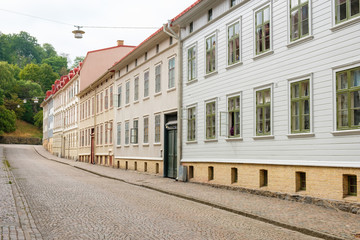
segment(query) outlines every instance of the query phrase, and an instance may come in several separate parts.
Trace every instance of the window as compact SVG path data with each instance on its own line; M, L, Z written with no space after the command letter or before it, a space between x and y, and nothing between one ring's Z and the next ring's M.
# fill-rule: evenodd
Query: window
M94 116L95 112L95 97L92 97L92 116ZM74 115L73 116L74 118Z
M134 101L138 101L139 97L139 77L136 77L134 80Z
M256 54L260 54L270 50L270 21L270 6L266 6L266 7L260 10L255 13L255 20L256 50Z
M196 47L194 46L188 49L188 81L194 80L196 77Z
M310 132L310 90L309 79L305 80L291 83L290 87L291 89L291 133L297 133Z
M260 90L256 92L256 135L270 135L271 133L271 90L272 89L268 88L266 89Z
M212 9L209 9L208 12L208 22L212 20L213 16L213 12Z
M104 131L105 135L104 140L106 146L108 143L108 123L105 123L104 126Z
M189 179L195 178L194 177L194 166L189 166Z
M99 111L99 104L100 106L99 97L99 93L96 97L96 102L97 100L96 105L96 112L98 115Z
M148 71L144 73L144 98L149 96L149 71Z
M214 180L214 167L213 166L209 166L208 169L208 181Z
M306 173L304 172L296 172L296 191L305 191L306 189Z
M188 108L188 129L187 140L190 141L195 141L196 139L196 107L190 107L192 108Z
M240 137L240 96L236 96L228 99L228 137Z
M128 64L127 66L126 64L126 72L128 72L129 68Z
M336 73L336 96L337 104L336 102L337 110L337 130L360 129L360 67L356 67L348 70L342 71Z
M149 117L144 117L144 132L143 143L148 143L149 129Z
M114 107L113 106L113 86L110 86L109 90L110 94L110 108Z
M137 65L137 59L135 59L135 68Z
M234 184L232 183L237 183L238 181L238 169L236 168L231 168L231 183Z
M236 0L230 0L230 7L231 7L235 6L236 2Z
M96 145L97 145L101 144L99 142L99 126L96 126Z
M360 1L358 0L335 0L335 12L336 10L335 17L336 23L340 23L348 20L354 17L359 16L360 16L359 8L360 6Z
M157 93L161 91L161 64L160 64L156 66L155 69L155 93Z
M147 59L147 52L145 52L144 57L145 62Z
M160 116L161 117L160 115L155 115L155 143L160 143L160 138L161 140L160 136L161 130L160 128L161 122Z
M172 45L173 43L173 37L170 36L169 41L169 45Z
M210 140L211 139L215 139L216 137L216 102L214 101L212 102L206 103L206 139Z
M118 87L118 100L117 98L118 102L118 107L121 107L122 101L122 87L120 84Z
M105 110L107 110L108 109L109 99L108 93L109 95L108 90L107 88L105 91L105 102L104 100Z
M125 95L126 93L125 98L125 104L129 104L130 98L130 81L127 81L126 84L126 91Z
M261 170L260 171L260 187L263 187L268 186L268 171L263 169Z
M125 145L129 145L129 121L128 121L126 122L125 123Z
M156 47L156 53L159 53L159 44L157 44Z
M104 111L103 110L103 92L101 92L100 95L100 112Z
M239 22L236 22L228 27L228 65L231 65L240 61L240 27Z
M301 38L308 35L309 33L309 1L305 0L291 0L290 3L290 40L293 41Z
M101 123L100 128L100 145L104 144L103 143L103 126Z
M215 34L206 39L206 74L208 74L215 71L216 69L216 36Z
M131 130L131 143L134 144L138 144L138 121L137 119L133 121L133 128Z
M189 33L192 33L193 31L193 22L190 22L189 27Z
M121 144L121 123L117 123L117 145L120 146Z
M174 57L170 59L169 58L168 73L168 89L174 88L175 86L175 59Z
M355 175L344 175L344 195L347 196L357 196L357 176Z

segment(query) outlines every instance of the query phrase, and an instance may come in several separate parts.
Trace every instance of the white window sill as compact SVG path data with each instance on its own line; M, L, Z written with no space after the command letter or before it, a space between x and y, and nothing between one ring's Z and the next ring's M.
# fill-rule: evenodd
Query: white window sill
M218 139L208 139L204 140L205 143L216 142L218 142Z
M122 108L122 106L118 107L117 106L117 110L121 110Z
M130 103L129 103L125 105L125 108L130 106Z
M293 134L288 134L287 137L290 138L298 138L309 137L313 137L316 135L313 133L295 133Z
M133 147L138 147L140 145L136 144L132 144Z
M274 135L264 135L262 136L253 136L254 141L255 140L270 139L274 139Z
M157 146L161 146L161 143L155 143L152 145Z
M135 104L139 103L139 100L137 100L132 103Z
M121 145L117 145L116 148L121 148Z
M331 29L332 31L336 31L344 28L350 25L360 22L360 16L359 16L357 17L356 17L352 19L346 21L338 24L335 24Z
M174 87L167 90L168 93L176 90L176 88Z
M205 75L203 76L206 78L208 78L212 76L217 74L218 72L219 71L215 70L212 72L208 73Z
M297 40L289 43L287 46L289 48L296 46L308 41L312 40L314 37L313 35L309 35L309 36L304 37Z
M155 97L159 96L163 93L161 92L157 92L159 93L155 93L154 96Z
M197 144L197 141L195 140L193 141L186 141L186 144Z
M229 65L226 67L226 71L227 70L234 68L238 66L240 66L244 63L240 61L240 62L235 63L231 65Z
M261 54L257 55L253 57L253 60L256 60L272 54L275 52L273 50L269 50Z
M149 147L149 143L145 143L141 145L144 147Z
M186 82L187 87L188 86L192 84L197 82L199 80L197 79L191 79L193 80L188 80L188 82Z
M339 136L352 135L359 135L360 133L360 129L356 129L352 130L344 130L330 132L335 136Z
M145 98L144 96L143 101L145 101L149 99L151 98L148 96L146 97Z
M231 141L229 142L234 141L241 141L244 139L241 137L234 137L230 138L228 137L224 139L227 141Z
M128 148L130 145L124 145L124 147Z

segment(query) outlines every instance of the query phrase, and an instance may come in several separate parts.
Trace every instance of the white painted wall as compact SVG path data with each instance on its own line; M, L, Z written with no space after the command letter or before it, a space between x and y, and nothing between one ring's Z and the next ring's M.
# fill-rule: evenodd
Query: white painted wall
M241 6L235 8L219 19L215 19L201 31L195 32L203 25L207 15L207 9L194 20L194 34L185 38L183 50L183 107L197 103L197 143L186 143L187 135L187 129L186 110L181 111L184 115L183 126L183 161L258 163L323 166L339 166L360 167L360 131L352 135L344 133L340 136L331 133L335 131L334 80L334 68L345 65L349 68L360 65L360 24L358 20L351 25L332 30L333 26L332 1L312 0L312 27L313 39L288 47L288 3L284 0L272 0L273 46L274 53L254 60L253 8L254 9L269 1L258 0L247 2ZM241 91L242 140L236 141L228 141L218 134L216 142L205 142L205 101L217 97L217 112L219 121L219 112L227 109L227 95ZM314 135L298 138L289 138L289 80L294 78L312 74L313 131ZM260 87L270 83L273 87L273 139L255 139L254 88ZM241 54L242 64L231 68L227 68L227 25L237 19L241 19ZM205 78L205 36L215 31L217 32L218 45L217 58L218 73ZM197 44L197 82L187 85L187 48L193 44ZM229 1L222 1L213 7L214 18L229 9ZM188 29L182 31L182 37L187 37Z

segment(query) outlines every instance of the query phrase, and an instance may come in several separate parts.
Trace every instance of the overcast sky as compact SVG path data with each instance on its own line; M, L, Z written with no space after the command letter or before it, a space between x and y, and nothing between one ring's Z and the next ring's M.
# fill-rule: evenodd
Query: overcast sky
M52 44L59 54L64 53L69 54L72 61L77 56L85 56L88 51L115 46L117 40L124 40L126 45L137 45L157 30L155 29L140 30L126 29L104 29L84 28L85 33L82 39L75 39L72 33L75 29L72 25L89 26L113 26L136 27L154 27L159 28L170 19L174 17L192 4L196 0L139 0L135 1L113 0L77 0L73 1L67 0L56 1L46 0L0 0L0 32L5 34L16 33L24 31L37 38L39 44L48 43ZM1 10L1 9L18 12L63 23L67 24L61 24L16 14Z

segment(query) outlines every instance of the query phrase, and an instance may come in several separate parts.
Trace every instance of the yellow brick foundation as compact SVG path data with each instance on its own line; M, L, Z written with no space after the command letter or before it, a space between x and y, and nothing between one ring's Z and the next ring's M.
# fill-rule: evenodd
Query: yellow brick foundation
M150 160L152 161L140 160L136 160L130 159L132 160L122 159L115 159L114 163L114 167L126 170L130 170L142 172L146 172L151 174L155 174L161 176L163 175L163 162L161 161L156 161Z
M240 164L214 163L183 163L182 165L187 166L188 172L188 177L190 182L197 182L222 185L277 192L322 198L336 200L340 200L352 202L360 202L360 169L354 168L341 168L319 167L288 166L268 165ZM357 178L357 196L348 196L346 186L344 175L355 175ZM299 179L296 178L298 172L304 172L306 175L306 190L297 191L297 181L299 185ZM260 170L267 170L268 177L267 186L261 186L261 177ZM232 183L232 168L237 168L237 182ZM213 167L213 180L209 180L209 167ZM190 174L190 165L193 169L193 178L189 178Z

